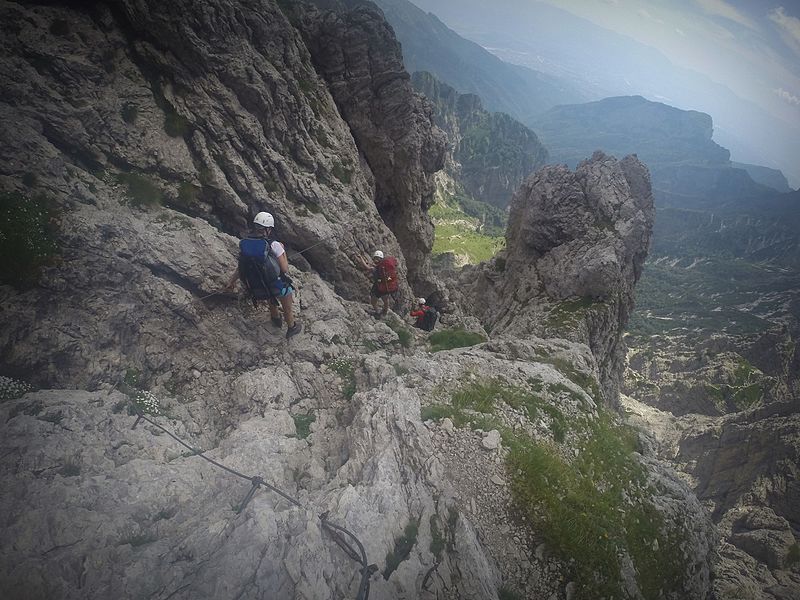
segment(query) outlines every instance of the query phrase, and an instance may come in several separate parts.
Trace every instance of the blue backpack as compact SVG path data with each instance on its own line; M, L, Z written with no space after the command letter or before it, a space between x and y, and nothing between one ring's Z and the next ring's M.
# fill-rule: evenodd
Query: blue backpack
M240 279L245 287L249 292L254 301L274 298L274 283L280 278L280 268L278 262L271 249L271 240L260 238L249 238L239 241L239 247L240 251L238 261Z

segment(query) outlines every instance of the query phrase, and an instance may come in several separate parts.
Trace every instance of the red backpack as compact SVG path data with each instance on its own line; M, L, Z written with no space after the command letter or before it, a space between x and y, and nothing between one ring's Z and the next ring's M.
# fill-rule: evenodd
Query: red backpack
M396 292L398 289L397 266L397 260L393 257L386 257L376 264L376 275L377 273L376 285L378 292L383 294Z

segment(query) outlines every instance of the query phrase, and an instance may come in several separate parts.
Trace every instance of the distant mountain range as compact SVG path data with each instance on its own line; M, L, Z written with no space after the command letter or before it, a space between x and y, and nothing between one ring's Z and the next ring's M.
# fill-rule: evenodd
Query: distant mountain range
M536 115L558 104L582 102L593 98L564 79L525 67L505 62L475 43L462 37L450 29L434 15L425 12L407 0L374 0L384 12L402 46L404 63L408 72L425 71L453 87L460 93L471 93L479 96L489 111L506 113L527 124Z
M701 111L712 115L716 126L713 139L730 150L737 161L780 168L789 178L794 186L800 185L800 123L789 123L775 117L697 72L675 66L662 54L653 48L601 27L551 5L530 0L509 0L493 3L465 0L454 2L443 0L414 0L421 8L434 13L457 32L491 50L493 54L507 61L528 67L557 78L565 88L576 89L583 99L558 103L577 103L612 96L639 95L683 109ZM510 112L530 127L529 115L536 114L535 110L524 115ZM468 91L441 73L440 78L462 91ZM508 110L493 106L488 98L484 98L490 110ZM396 26L390 14L386 17Z

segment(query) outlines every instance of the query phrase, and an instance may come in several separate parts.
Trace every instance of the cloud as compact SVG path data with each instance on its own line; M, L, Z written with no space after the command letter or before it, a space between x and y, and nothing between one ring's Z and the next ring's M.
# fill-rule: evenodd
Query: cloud
M786 14L785 9L781 6L768 12L768 18L776 24L779 28L783 39L796 52L800 53L800 19Z
M753 30L759 30L758 25L750 18L723 0L695 0L703 9L708 14L721 17L737 23Z
M643 8L637 11L640 16L648 20L655 22L659 24L664 24L663 20L654 16L649 12Z
M783 100L788 103L800 107L800 98L783 89L784 88L779 88L773 90L776 95Z
M679 28L675 28L675 32L680 36L685 38L686 37L687 37L686 33L681 29Z

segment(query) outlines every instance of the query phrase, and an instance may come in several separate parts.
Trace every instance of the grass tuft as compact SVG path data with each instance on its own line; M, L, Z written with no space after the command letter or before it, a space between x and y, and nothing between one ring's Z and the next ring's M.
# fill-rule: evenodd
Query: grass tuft
M514 438L507 460L508 471L512 474L512 492L515 502L537 528L547 545L571 565L572 575L577 585L577 598L623 597L620 557L627 551L636 567L638 585L646 598L667 597L681 592L683 566L676 533L667 531L662 517L647 498L646 473L633 456L636 446L636 435L631 429L614 424L608 415L602 414L590 427L587 438L580 444L578 457L570 463L552 446L527 439Z
M354 366L351 359L340 358L333 361L329 364L330 368L341 378L343 383L342 392L343 396L348 400L352 399L356 391L356 383Z
M402 347L407 348L411 346L413 340L413 336L410 330L402 323L394 319L387 321L388 327L397 334L399 343Z
M292 417L294 421L297 437L300 439L306 439L310 434L310 426L316 420L316 416L312 414L307 414L303 415L293 415Z
M473 332L469 332L460 328L444 329L434 332L429 337L429 342L431 345L431 351L435 352L457 348L470 346L485 342L486 338L481 334Z
M131 205L141 207L162 205L164 198L163 192L156 182L148 177L137 173L121 173L116 176L118 182L127 186L128 200Z

